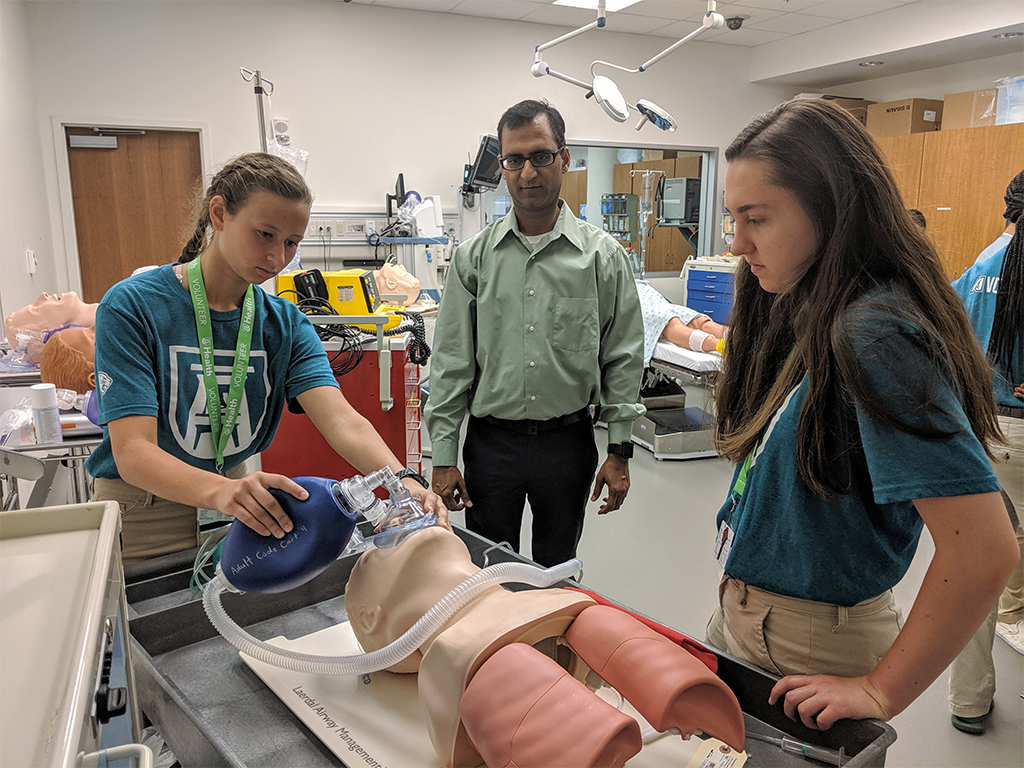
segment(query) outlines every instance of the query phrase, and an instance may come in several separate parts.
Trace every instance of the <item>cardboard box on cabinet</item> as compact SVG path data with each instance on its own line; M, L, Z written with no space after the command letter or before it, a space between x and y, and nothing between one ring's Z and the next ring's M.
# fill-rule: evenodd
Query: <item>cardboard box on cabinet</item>
M943 101L939 100L912 98L874 104L868 107L867 128L872 135L880 137L935 131L940 129L943 116Z
M945 95L942 118L942 130L949 130L996 125L998 89L994 88L978 90Z

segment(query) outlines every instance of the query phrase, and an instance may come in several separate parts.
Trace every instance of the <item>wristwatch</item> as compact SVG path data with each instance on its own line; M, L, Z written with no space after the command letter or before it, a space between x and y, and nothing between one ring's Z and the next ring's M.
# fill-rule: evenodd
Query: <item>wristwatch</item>
M607 453L610 455L616 455L628 460L633 457L634 445L630 442L625 443L620 443L608 444L607 449Z
M405 468L396 473L396 477L401 480L406 477L411 477L413 478L426 489L430 489L430 484L424 476L410 468Z

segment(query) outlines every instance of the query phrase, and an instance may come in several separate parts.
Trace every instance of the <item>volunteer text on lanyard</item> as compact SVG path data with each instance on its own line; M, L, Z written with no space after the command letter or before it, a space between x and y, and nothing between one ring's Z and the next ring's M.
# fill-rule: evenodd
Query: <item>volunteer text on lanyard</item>
M251 284L245 292L239 326L235 356L226 403L223 414L213 358L215 354L210 313L200 266L201 254L187 265L187 276L194 308L211 431L216 457L217 472L223 472L224 458L224 449L235 425L242 399L250 354L254 313L254 290Z

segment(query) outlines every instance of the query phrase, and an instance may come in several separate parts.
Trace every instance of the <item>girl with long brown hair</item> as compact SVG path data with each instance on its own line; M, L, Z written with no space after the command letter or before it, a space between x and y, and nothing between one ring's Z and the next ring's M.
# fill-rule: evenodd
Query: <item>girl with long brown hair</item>
M737 277L728 353L717 395L719 451L737 465L733 487L718 517L716 553L723 572L719 607L708 628L708 642L784 677L770 693L790 717L822 730L842 718L890 718L900 712L948 666L994 603L1018 554L987 456L988 446L999 439L990 372L959 301L947 282L933 246L909 215L875 142L850 115L823 100L789 101L753 121L727 149L726 206L737 221L733 251L745 259ZM910 566L923 526L928 526L937 551L905 625L890 591Z

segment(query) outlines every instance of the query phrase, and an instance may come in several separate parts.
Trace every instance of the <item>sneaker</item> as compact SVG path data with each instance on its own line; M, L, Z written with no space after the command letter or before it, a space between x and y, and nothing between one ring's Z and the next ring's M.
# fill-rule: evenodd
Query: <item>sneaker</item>
M963 732L975 735L982 735L986 731L988 720L995 703L990 704L989 711L981 716L973 717L962 717L955 715L951 715L951 721L954 728Z
M1018 653L1024 655L1024 619L1015 623L997 622L996 629L996 634L1008 644Z

